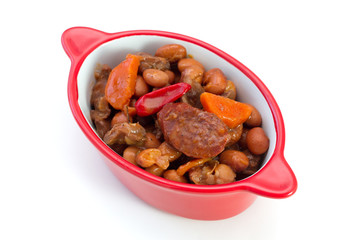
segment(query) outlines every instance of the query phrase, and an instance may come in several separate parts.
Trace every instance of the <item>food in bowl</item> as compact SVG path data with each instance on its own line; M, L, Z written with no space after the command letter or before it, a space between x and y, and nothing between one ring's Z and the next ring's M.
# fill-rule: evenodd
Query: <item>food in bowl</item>
M274 198L283 198L291 196L296 192L297 186L296 177L284 157L285 137L285 127L280 109L270 91L265 85L253 72L232 56L205 42L182 34L153 30L137 30L109 33L86 27L73 27L64 32L61 39L65 51L71 61L68 83L68 97L70 109L80 129L98 151L100 155L111 171L130 191L150 205L167 212L188 218L204 220L215 220L229 218L242 212L250 206L258 196ZM167 43L177 43L186 47L206 69L220 68L235 85L237 94L240 100L250 103L261 113L262 122L261 126L270 141L269 147L259 170L247 178L228 184L207 185L187 184L162 178L150 173L127 161L106 145L96 132L91 117L90 94L95 82L93 76L97 63L107 64L113 68L126 58L126 54L138 51L151 52Z
M236 100L236 86L220 68L205 69L203 65L188 53L186 48L179 44L168 44L157 48L154 55L142 52L129 53L121 63L112 69L106 64L99 64L95 70L95 84L92 89L90 103L92 107L90 115L98 135L107 145L129 162L140 167L153 174L173 181L201 185L211 185L231 183L245 178L255 173L261 166L269 146L269 139L262 127L262 119L261 114L254 106Z

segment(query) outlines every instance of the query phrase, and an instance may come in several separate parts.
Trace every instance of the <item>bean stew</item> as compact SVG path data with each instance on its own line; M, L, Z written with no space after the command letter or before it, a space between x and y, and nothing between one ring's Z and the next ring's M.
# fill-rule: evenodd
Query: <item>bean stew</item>
M112 69L107 64L98 64L94 72L95 84L92 89L90 103L92 108L90 114L98 136L112 149L128 161L155 175L174 181L193 184L209 185L230 183L247 177L253 174L260 168L269 147L269 139L262 128L262 120L261 113L253 106L247 103L237 101L237 94L236 87L231 79L227 79L226 74L219 68L207 69L192 56L188 54L184 46L177 44L169 44L156 49L154 55L145 52L129 53L124 60Z

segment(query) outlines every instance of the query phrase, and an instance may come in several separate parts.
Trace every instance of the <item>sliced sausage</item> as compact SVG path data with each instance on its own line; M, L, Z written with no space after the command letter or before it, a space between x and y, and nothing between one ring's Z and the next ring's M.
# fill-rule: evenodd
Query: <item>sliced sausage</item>
M158 119L160 127L164 135L166 141L179 151L190 157L201 158L215 157L224 150L226 144L230 138L226 125L215 115L193 107L185 103L169 103L163 107L163 108L158 114Z

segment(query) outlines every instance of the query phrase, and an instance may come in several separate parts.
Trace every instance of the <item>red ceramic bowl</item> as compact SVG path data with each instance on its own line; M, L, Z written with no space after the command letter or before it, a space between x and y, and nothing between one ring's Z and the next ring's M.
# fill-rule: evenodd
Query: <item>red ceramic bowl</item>
M271 93L258 77L242 64L231 56L211 45L199 40L187 36L169 32L149 30L128 31L115 33L107 33L93 29L81 27L75 27L65 31L62 36L62 45L71 60L71 66L68 84L68 96L70 107L76 121L86 136L99 151L108 166L118 179L135 194L146 202L162 210L181 216L194 219L209 220L225 219L238 214L250 206L258 195L273 198L283 198L291 196L296 190L297 186L296 177L287 163L283 155L285 139L285 135L283 119L279 108ZM263 119L263 128L270 139L270 146L263 165L259 171L246 179L229 184L206 186L174 182L151 174L125 160L113 151L97 136L90 118L90 93L95 80L93 76L94 69L97 63L106 64L114 67L123 60L128 53L143 51L153 53L158 47L171 43L176 43L184 45L188 51L208 69L216 67L222 69L226 76L234 82L237 88L237 95L242 97L238 100L252 104L261 112Z

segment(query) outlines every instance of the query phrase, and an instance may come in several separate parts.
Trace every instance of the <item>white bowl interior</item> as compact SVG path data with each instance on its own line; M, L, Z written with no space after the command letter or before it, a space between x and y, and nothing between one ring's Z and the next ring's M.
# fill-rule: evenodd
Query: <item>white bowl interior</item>
M197 60L202 63L207 70L217 67L221 69L229 80L232 80L236 86L237 90L238 101L249 103L256 107L262 115L263 121L262 126L270 140L270 146L263 164L264 166L273 153L276 143L276 135L272 113L264 97L259 90L249 78L238 69L224 59L213 53L195 44L180 40L160 36L142 35L136 35L113 40L102 45L95 49L84 61L79 71L77 80L78 84L78 102L81 109L90 126L95 129L90 117L90 94L95 81L94 76L94 70L97 64L107 64L113 68L123 61L128 53L147 52L151 54L155 53L156 49L163 45L174 43L183 45L187 50L188 54L190 54Z

